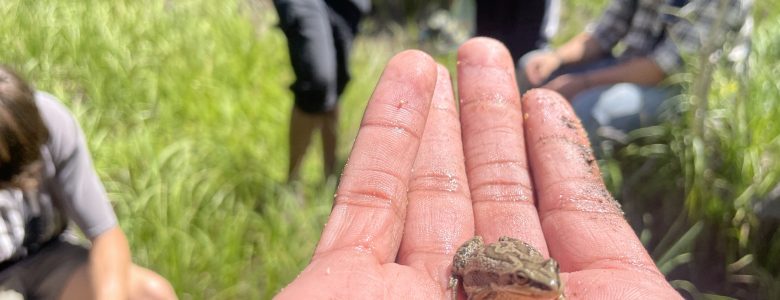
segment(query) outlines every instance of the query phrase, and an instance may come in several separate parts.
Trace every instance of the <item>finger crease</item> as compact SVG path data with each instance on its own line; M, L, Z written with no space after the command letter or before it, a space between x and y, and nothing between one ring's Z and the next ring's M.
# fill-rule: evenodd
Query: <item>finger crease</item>
M467 174L472 174L476 169L494 166L498 168L504 169L508 166L516 166L521 171L527 172L528 170L527 164L525 162L515 159L496 159L498 160L493 160L475 164L471 165L473 166L468 166Z
M414 131L408 124L400 123L394 124L390 124L386 122L378 121L365 121L361 126L360 130L373 127L395 131L401 131L407 135L412 137L416 140L420 141L420 134Z

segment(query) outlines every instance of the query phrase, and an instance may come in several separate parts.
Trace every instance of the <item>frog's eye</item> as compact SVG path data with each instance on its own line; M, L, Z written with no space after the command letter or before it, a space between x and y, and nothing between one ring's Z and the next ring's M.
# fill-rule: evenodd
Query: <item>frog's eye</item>
M517 284L524 284L528 282L529 280L527 276L522 272L515 272L512 277L513 277L513 282Z

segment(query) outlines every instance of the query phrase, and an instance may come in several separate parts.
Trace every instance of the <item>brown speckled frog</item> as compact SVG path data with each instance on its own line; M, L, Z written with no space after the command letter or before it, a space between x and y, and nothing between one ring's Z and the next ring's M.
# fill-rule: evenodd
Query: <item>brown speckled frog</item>
M464 289L469 299L564 299L557 261L551 259L546 259L533 247L522 241L508 237L501 237L498 242L485 245L480 236L476 236L460 246L453 260L452 275L450 282L453 300L457 299L458 279L462 280Z

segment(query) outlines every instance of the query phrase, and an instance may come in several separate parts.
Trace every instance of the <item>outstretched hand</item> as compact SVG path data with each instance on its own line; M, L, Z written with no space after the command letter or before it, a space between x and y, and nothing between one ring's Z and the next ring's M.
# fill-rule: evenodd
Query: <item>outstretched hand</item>
M515 83L513 63L506 48L494 39L476 38L464 44L458 52L458 87L460 98L460 115L456 108L449 77L445 68L436 64L428 55L418 51L406 51L397 55L388 63L366 109L359 132L338 188L332 212L310 263L300 275L278 295L278 299L449 299L451 292L448 288L452 260L458 246L475 235L482 235L487 242L494 242L501 236L510 236L526 242L559 261L565 296L571 298L612 299L669 299L680 298L658 270L605 188L580 123L565 99L548 90L532 90L521 101Z

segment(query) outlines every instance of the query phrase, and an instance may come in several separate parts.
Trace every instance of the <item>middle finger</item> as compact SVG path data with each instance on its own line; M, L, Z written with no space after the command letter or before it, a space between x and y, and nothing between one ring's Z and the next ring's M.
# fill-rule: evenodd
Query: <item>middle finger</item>
M498 41L486 38L476 38L467 42L459 49L458 60L459 89L464 150L467 174L472 197L476 233L483 236L487 242L494 242L501 236L510 236L524 241L534 246L546 256L547 250L534 203L534 196L526 158L523 131L523 118L518 90L515 81L513 62L506 48Z

